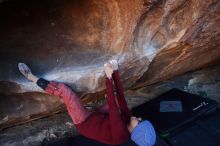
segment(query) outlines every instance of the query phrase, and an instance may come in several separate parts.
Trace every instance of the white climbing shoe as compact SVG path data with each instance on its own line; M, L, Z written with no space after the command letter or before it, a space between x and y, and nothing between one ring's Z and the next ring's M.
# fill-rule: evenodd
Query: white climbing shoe
M32 76L32 73L28 66L26 64L22 63L18 63L18 68L21 73L22 73L28 80L31 74Z

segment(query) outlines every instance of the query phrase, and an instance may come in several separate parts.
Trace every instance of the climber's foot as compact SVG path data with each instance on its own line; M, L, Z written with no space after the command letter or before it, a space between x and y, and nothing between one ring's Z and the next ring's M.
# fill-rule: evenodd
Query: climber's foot
M32 74L31 70L30 69L26 64L22 63L18 63L18 67L20 72L29 80L33 82L37 82L38 78Z

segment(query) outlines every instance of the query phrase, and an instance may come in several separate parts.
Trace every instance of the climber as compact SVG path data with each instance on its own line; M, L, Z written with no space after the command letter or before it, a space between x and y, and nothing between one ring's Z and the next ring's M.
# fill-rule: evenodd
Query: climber
M131 117L131 114L127 106L126 100L125 100L122 86L120 81L118 68L118 64L116 60L112 60L105 64L104 65L104 69L106 76L106 86L107 104L103 106L97 110L91 111L87 111L82 104L80 100L74 92L67 86L65 84L53 81L48 81L42 78L38 78L37 76L33 75L31 71L28 66L23 63L19 63L18 67L21 73L29 80L35 83L49 94L57 96L64 102L67 108L69 114L75 126L79 133L87 137L101 142L107 144L115 145L125 143L129 140L130 136L133 141L140 146L151 146L155 144L156 135L153 126L148 120L142 121L141 118ZM113 92L115 87L116 94Z

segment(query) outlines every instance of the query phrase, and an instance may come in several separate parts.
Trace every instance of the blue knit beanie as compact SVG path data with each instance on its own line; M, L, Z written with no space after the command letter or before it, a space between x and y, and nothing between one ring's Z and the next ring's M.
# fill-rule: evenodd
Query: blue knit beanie
M143 121L136 126L131 133L131 139L139 146L151 146L155 144L156 140L156 134L152 124L148 121L147 120Z

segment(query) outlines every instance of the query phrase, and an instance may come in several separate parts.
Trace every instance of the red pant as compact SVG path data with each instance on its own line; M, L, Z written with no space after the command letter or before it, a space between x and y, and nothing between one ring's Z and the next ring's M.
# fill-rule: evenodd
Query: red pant
M113 75L114 85L111 79L106 79L106 90L108 105L108 112L99 111L89 112L85 109L80 100L74 92L68 87L62 83L50 82L47 87L46 90L47 93L58 96L62 98L73 121L76 127L81 134L90 138L109 144L120 144L126 142L129 138L129 133L127 129L127 125L129 121L131 114L127 106L126 100L125 100L122 86L120 80L118 71L114 71ZM116 97L113 90L113 86L115 86L116 92ZM117 99L118 105L116 102Z

